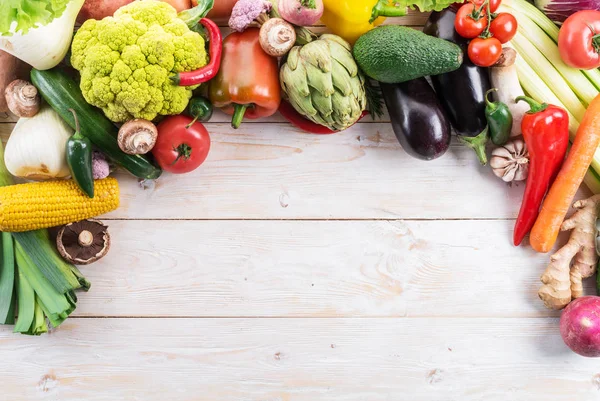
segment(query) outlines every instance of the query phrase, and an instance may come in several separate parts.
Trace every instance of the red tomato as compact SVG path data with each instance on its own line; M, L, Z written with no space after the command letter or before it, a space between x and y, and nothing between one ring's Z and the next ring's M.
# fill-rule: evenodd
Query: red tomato
M489 0L490 11L493 13L498 9L502 1L503 0ZM479 9L485 2L485 0L471 0L471 2L477 6ZM484 7L484 11L487 11L487 7Z
M477 38L473 39L469 44L468 49L468 55L471 61L476 65L482 67L489 67L496 63L499 59L502 52L502 45L498 39L492 37L487 39Z
M579 69L594 69L600 67L600 57L599 52L600 40L593 37L600 32L600 11L585 10L577 12L568 17L563 24L560 30L558 40L558 45L561 56L564 62L571 67Z
M160 167L165 171L177 174L187 173L192 171L199 167L205 160L208 154L210 147L210 137L205 127L201 123L196 122L188 128L193 119L187 116L179 115L168 117L157 126L158 132L158 138L152 153Z
M474 38L478 36L483 32L487 25L487 18L485 13L475 10L475 6L472 4L464 4L458 11L455 20L455 28L457 33L464 38Z
M516 18L512 14L508 13L499 13L496 17L491 23L489 29L491 34L503 44L509 42L515 35L517 31L518 24Z

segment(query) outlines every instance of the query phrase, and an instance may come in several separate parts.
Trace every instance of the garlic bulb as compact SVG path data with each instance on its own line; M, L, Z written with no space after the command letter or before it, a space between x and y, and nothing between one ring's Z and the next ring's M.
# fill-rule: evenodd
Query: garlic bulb
M490 165L495 175L499 177L505 182L522 181L527 178L529 165L529 155L524 141L520 138L516 138L511 140L504 145L493 150Z
M5 159L6 167L13 176L34 180L44 180L58 178L67 178L70 174L66 158L66 144L73 131L49 105L44 104L36 115L30 118L23 118L19 119L8 140L5 151Z

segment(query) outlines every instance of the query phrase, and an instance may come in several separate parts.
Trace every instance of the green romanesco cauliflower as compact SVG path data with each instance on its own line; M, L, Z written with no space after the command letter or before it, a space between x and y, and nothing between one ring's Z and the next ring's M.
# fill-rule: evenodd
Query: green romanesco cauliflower
M87 102L102 109L107 117L114 122L122 122L135 118L152 120L159 115L179 114L184 111L195 87L176 86L169 78L173 73L196 70L208 64L204 40L198 33L190 31L186 24L178 18L175 9L167 3L151 0L139 0L121 8L113 16L99 20L87 20L75 34L72 44L71 65L82 73L80 87Z

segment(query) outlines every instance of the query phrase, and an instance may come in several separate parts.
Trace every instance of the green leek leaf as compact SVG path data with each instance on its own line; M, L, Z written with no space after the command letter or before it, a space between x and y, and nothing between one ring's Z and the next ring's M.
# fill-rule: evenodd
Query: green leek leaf
M32 287L21 270L18 269L17 280L18 306L18 317L13 332L28 333L34 319L35 303L35 295Z
M14 289L15 271L13 243L12 238L9 233L2 233L2 264L0 267L0 324L14 324L14 308L15 304Z
M11 234L31 259L33 263L50 283L54 286L56 290L63 294L67 292L82 287L79 279L73 272L70 265L60 257L51 243L46 230L38 230Z

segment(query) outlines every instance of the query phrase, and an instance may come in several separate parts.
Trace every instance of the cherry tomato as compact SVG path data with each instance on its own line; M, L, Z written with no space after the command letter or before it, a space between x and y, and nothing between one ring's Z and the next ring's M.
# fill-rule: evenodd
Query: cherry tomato
M576 12L567 18L560 29L558 40L558 45L561 56L564 62L571 67L579 69L594 69L600 67L600 56L599 52L600 40L594 36L600 32L600 11L587 10Z
M489 0L490 11L493 13L496 12L500 5L502 1L503 0ZM470 1L478 7L476 8L480 8L485 2L485 0L472 0ZM484 7L484 11L487 11L487 7Z
M487 18L485 13L476 11L474 4L464 4L458 11L455 20L455 28L457 33L464 38L474 38L478 36L483 32L487 25Z
M157 140L152 153L160 167L165 171L177 174L187 173L196 169L204 162L208 154L210 147L210 137L205 127L197 121L190 126L188 126L194 120L187 116L180 115L168 117L157 126L158 132Z
M499 13L496 17L491 23L489 29L490 33L503 44L509 42L515 35L517 31L518 24L516 18L512 14L508 13Z
M482 38L475 38L469 43L468 50L468 55L471 61L476 65L482 67L489 67L496 63L499 59L502 52L502 45L499 40L493 37L484 39Z

